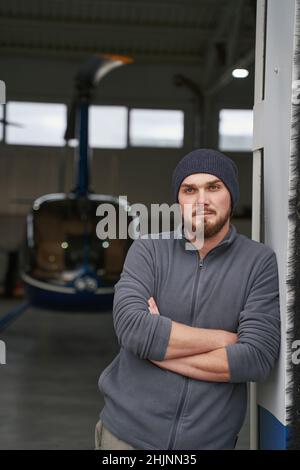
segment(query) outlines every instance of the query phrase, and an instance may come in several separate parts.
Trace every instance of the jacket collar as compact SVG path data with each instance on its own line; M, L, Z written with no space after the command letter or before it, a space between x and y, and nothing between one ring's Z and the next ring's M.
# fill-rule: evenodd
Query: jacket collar
M237 237L237 232L236 227L232 224L230 224L229 230L225 236L215 247L210 250L207 254L220 248L221 247L226 247L231 245ZM178 238L184 249L186 244L191 247L185 251L197 251L190 241L185 237L183 229L183 225L181 223L174 232L175 236L175 238Z

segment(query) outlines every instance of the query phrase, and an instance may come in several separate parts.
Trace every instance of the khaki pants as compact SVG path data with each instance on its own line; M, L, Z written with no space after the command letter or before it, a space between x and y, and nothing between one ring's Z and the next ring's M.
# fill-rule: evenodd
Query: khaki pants
M95 450L136 450L132 446L114 436L103 424L104 423L100 420L96 423L95 432Z

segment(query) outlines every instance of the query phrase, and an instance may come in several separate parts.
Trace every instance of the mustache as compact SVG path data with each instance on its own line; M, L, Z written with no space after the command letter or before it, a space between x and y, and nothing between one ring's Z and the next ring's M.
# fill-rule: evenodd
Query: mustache
M211 210L204 210L204 212L202 211L196 211L198 210L192 212L192 216L200 215L208 213L209 214L214 214L215 212Z

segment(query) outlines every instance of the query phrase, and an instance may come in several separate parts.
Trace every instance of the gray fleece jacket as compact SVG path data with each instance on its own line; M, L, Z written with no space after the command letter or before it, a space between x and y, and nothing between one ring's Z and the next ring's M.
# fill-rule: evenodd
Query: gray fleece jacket
M231 224L230 229L221 242L201 260L196 250L187 250L185 238L176 238L178 232L171 232L171 239L141 237L133 242L127 254L120 280L115 286L113 317L115 330L120 346L120 352L99 376L99 387L106 402L99 416L104 424L114 435L138 449L174 450L227 449L234 448L237 436L243 422L247 405L247 381L264 381L268 376L278 356L280 343L280 323L278 277L276 255L271 248L237 233L235 226ZM168 345L172 321L200 328L220 329L238 333L238 343L226 347L230 372L230 382L212 382L194 379L160 368L149 360L164 360ZM147 301L152 295L156 301L160 315L149 314Z

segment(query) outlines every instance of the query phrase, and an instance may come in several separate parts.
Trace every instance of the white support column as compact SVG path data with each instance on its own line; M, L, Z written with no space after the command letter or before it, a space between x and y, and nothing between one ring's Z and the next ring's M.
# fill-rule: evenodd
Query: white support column
M291 128L291 107L295 17L296 0L258 0L257 18L256 65L254 118L253 175L253 217L252 238L263 242L272 247L276 253L279 271L281 316L282 324L282 338L280 358L269 379L264 383L251 386L251 448L272 449L285 449L287 441L286 414L287 398L286 394L287 320L286 310L287 290L288 222L289 178ZM257 430L258 426L260 439L257 444ZM260 239L263 231L265 239Z

